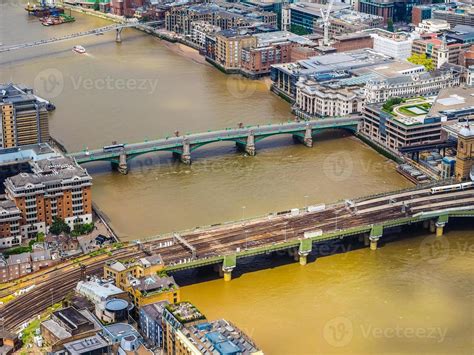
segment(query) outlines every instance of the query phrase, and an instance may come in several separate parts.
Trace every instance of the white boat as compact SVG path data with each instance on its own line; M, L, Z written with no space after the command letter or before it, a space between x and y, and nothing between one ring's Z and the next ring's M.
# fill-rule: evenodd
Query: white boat
M75 45L73 48L73 51L78 52L76 53L82 54L86 53L86 52L85 48L79 45Z

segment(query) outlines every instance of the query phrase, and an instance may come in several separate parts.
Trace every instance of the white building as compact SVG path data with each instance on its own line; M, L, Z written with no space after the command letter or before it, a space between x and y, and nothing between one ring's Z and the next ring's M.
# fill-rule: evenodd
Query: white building
M372 29L368 31L373 39L373 49L378 52L387 55L396 59L400 59L404 60L411 56L412 49L412 45L414 38L412 35L402 32L394 33L387 31L379 29Z
M367 103L378 103L383 102L392 97L402 97L429 96L436 95L441 89L460 85L460 74L450 70L416 74L409 76L403 76L378 80L369 80L366 85L365 90L365 98Z
M322 85L310 80L300 80L296 85L296 100L293 108L296 115L304 119L309 119L317 117L339 117L361 112L364 101L363 92L360 87L356 86L352 87L346 87Z
M436 19L426 19L421 22L415 29L416 32L421 33L436 33L448 30L450 29L450 25L446 20Z
M191 25L191 41L196 44L201 48L204 48L205 46L206 35L219 32L222 29L218 26L216 26L204 21L194 21Z

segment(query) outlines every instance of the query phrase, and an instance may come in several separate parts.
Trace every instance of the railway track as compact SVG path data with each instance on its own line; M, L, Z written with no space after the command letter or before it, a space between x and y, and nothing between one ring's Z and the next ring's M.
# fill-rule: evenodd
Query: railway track
M343 203L335 204L322 211L316 212L305 212L297 216L281 215L194 231L181 235L196 250L198 258L223 255L248 248L302 238L305 232L321 229L325 233L336 230L379 223L409 216L420 211L428 212L445 207L474 206L474 190L457 191L432 195L430 189L422 189L409 192L405 192L359 201L348 207ZM57 303L73 290L82 275L81 267L73 262L67 262L42 273L25 279L22 285L36 285L33 289L3 306L0 306L0 318L4 319L6 329L13 330L29 319L45 310L53 303ZM106 262L113 259L136 258L146 255L147 248L160 254L165 264L170 265L191 258L192 252L178 243L163 247L164 242L169 242L174 239L170 237L142 243L138 245L130 245L98 258L85 259L83 263L86 275L100 275ZM0 292L5 293L9 289L3 288Z

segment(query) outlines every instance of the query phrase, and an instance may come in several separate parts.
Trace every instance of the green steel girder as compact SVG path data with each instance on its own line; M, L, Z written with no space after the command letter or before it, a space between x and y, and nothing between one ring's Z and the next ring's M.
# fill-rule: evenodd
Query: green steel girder
M225 255L224 257L223 264L223 268L233 268L235 267L237 263L236 262L236 254L233 254L229 255Z
M310 253L312 250L312 240L308 238L309 239L303 239L300 241L299 248L299 252L302 253Z
M443 220L447 220L451 217L474 217L474 210L462 210L460 211L454 211L444 212L422 215L415 217L407 217L384 222L376 225L367 225L329 233L301 240L293 240L282 243L276 243L265 246L244 250L236 253L198 260L198 259L187 263L174 265L166 267L166 271L174 271L188 269L208 265L215 264L220 262L227 263L231 266L236 264L236 260L240 258L259 255L274 251L285 250L296 247L303 251L307 251L312 249L312 244L316 242L321 242L330 240L339 239L368 232L373 233L383 233L384 228L400 226L425 221L437 217Z

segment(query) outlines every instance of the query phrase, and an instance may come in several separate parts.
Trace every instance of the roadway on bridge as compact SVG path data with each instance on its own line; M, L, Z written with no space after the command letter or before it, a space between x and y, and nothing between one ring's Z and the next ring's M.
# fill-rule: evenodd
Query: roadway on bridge
M302 238L305 232L321 229L325 234L360 226L368 226L412 216L421 212L438 211L443 208L474 209L474 189L431 194L431 190L426 188L358 199L352 206L343 202L326 206L324 210L317 212L303 212L298 215L286 213L199 229L182 233L181 237L196 250L197 260L206 260L211 257L233 254L238 250L250 250L263 246L273 246L292 240L296 241ZM43 311L51 305L51 298L56 303L74 288L81 275L79 266L72 270L69 262L44 271L36 276L31 276L28 285L34 284L35 288L0 308L7 329L12 330L35 315ZM140 257L145 255L145 249L150 253L160 253L166 266L183 265L191 261L192 252L182 244L175 242L172 236L162 238L136 245L131 245L98 259L92 259L83 263L87 274L101 275L103 266L106 261L118 258ZM5 295L9 290L3 290Z
M282 134L290 134L305 130L308 126L315 130L353 126L357 126L359 119L358 117L317 120L276 124L254 126L248 127L189 134L177 137L169 137L156 140L142 142L138 143L126 144L123 150L118 150L111 152L107 152L102 149L97 149L68 154L69 156L74 157L78 163L84 163L89 161L108 160L116 158L122 153L129 155L143 154L148 152L170 150L180 148L184 145L185 141L192 145L200 145L214 142L225 141L235 141L244 139L252 133L256 136L254 137Z

